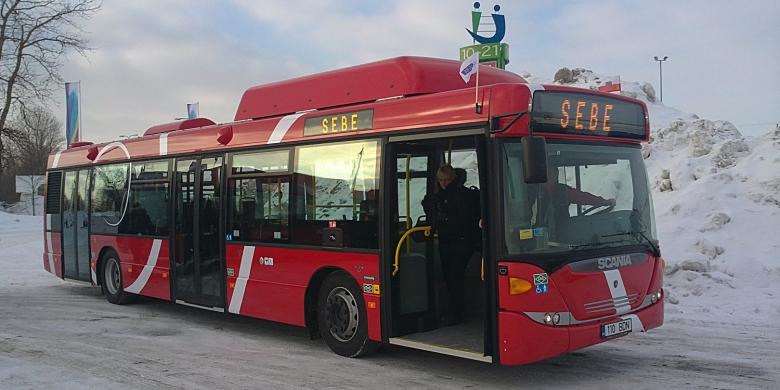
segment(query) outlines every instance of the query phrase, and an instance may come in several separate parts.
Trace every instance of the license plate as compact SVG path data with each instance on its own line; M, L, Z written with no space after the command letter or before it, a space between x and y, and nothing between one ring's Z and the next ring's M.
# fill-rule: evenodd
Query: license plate
M630 333L632 330L632 319L626 319L617 322L605 324L601 325L601 337L603 338Z

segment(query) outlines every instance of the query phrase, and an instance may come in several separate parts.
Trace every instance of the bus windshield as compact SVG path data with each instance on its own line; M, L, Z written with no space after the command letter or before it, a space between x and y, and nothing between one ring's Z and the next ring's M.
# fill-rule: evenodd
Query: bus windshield
M620 145L610 146L564 143L547 143L548 182L539 184L529 184L524 182L521 143L511 142L503 145L503 210L505 227L505 249L508 254L543 254L630 245L645 245L654 252L656 238L652 202L649 191L648 180L640 148Z

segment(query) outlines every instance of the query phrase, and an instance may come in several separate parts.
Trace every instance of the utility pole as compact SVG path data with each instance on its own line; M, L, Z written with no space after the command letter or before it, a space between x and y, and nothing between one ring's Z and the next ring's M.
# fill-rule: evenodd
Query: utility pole
M662 63L668 59L668 56L663 56L663 58L659 58L658 56L654 56L654 60L658 62L659 64L659 69L660 89L660 101L663 102L663 86L662 67Z

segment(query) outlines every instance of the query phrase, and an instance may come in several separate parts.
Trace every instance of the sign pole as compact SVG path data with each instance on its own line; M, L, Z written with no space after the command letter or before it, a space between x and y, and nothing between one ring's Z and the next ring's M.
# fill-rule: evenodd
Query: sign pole
M30 181L31 194L32 208L32 215L34 216L36 215L35 210L35 200L36 191L34 183L33 185L34 179L32 175L29 177Z
M480 74L479 70L480 66L479 65L479 61L480 53L477 51L476 77L475 96L475 111L477 114L481 114L481 107L479 103L479 95L478 91L479 85L479 74Z

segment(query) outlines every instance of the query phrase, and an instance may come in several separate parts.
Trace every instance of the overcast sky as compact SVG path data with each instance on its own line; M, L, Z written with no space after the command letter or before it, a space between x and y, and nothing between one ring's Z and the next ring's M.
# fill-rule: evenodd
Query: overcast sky
M94 50L85 58L75 55L68 58L62 74L67 81L81 81L83 139L102 142L145 131L150 126L185 116L187 102L200 102L200 114L219 123L232 121L243 91L252 86L351 65L403 55L415 55L457 59L459 47L472 43L465 30L469 27L473 1L458 0L416 1L409 0L359 1L318 0L314 6L311 1L105 0L102 10L84 24ZM604 75L620 75L623 80L651 82L658 89L658 64L652 56L670 56L664 67L664 104L707 118L731 120L745 134L765 133L780 121L780 0L706 1L578 1L514 0L482 3L481 9L488 12L498 3L507 20L506 42L510 44L510 71L551 79L559 67L584 67ZM57 113L64 123L64 90Z

